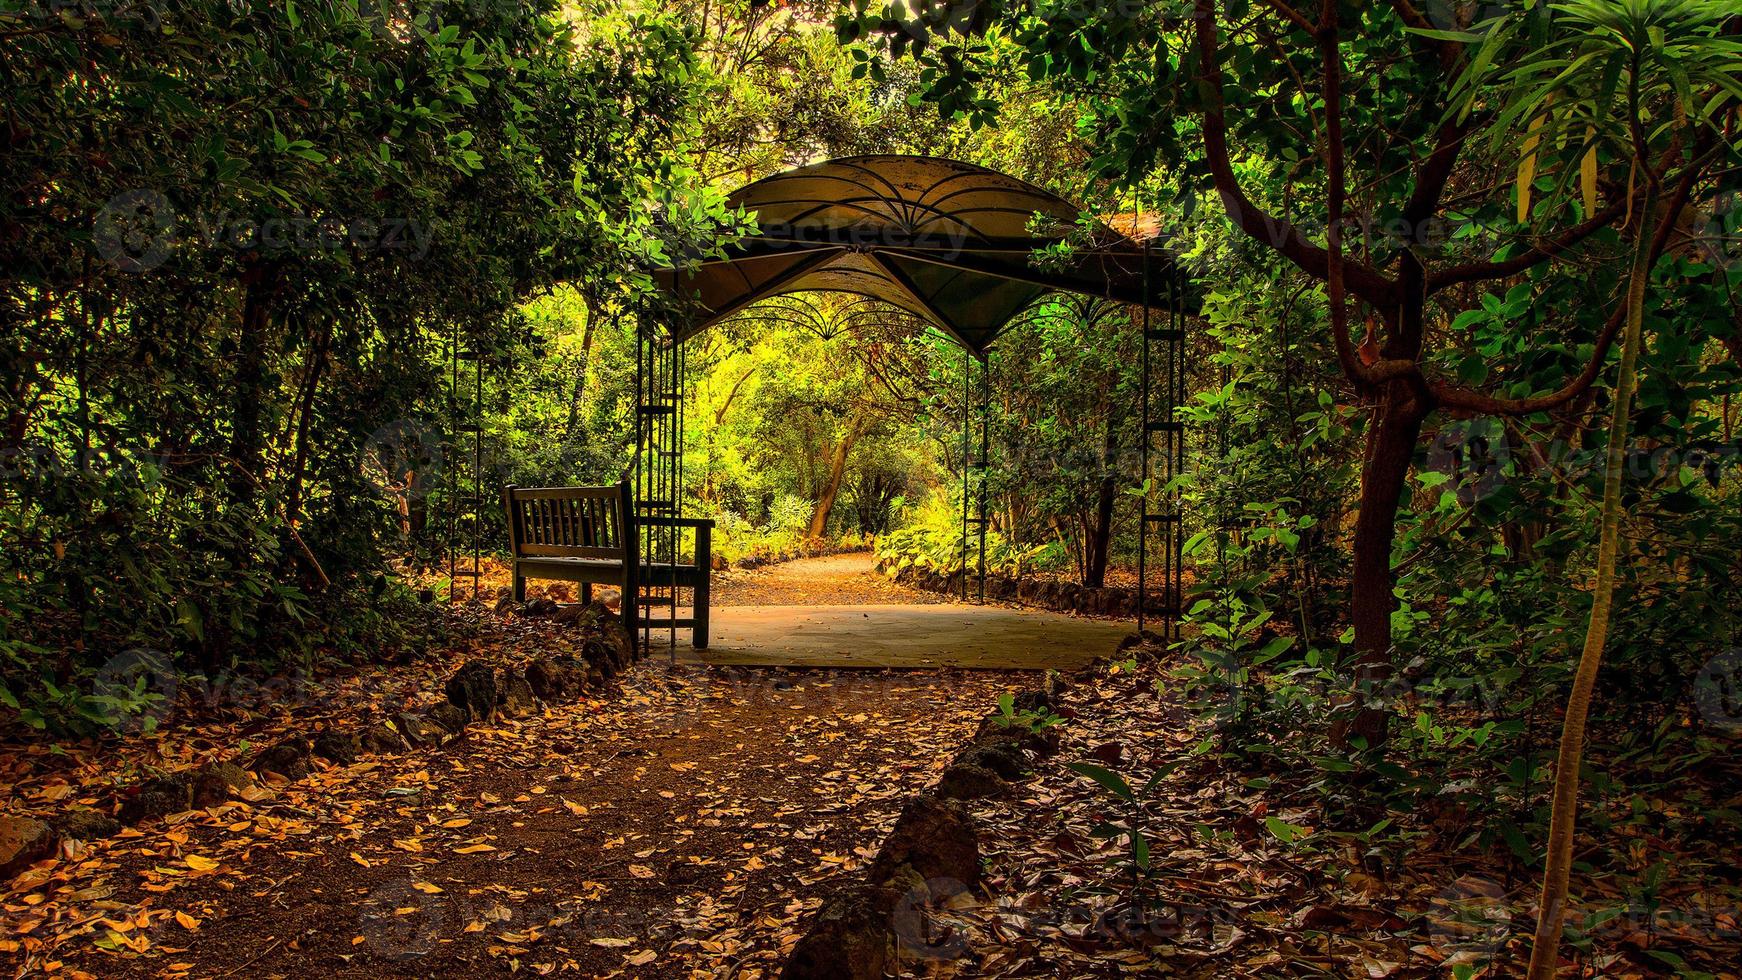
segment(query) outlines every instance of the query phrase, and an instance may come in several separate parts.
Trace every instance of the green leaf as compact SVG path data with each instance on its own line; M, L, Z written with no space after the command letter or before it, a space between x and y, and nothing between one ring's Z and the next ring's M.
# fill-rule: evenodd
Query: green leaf
M1265 825L1270 834L1283 843L1291 843L1310 834L1307 828L1290 824L1275 817L1266 817Z
M1076 762L1067 764L1066 768L1093 780L1122 800L1133 802L1135 795L1126 780L1118 774L1104 768L1089 763Z

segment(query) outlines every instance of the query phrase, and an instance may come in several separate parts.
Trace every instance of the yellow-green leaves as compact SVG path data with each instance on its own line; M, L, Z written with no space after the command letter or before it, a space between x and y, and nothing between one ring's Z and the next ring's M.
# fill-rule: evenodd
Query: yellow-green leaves
M1517 202L1516 220L1520 223L1526 223L1529 218L1532 191L1537 165L1537 154L1540 132L1547 114L1538 114L1530 123L1518 169L1516 198Z

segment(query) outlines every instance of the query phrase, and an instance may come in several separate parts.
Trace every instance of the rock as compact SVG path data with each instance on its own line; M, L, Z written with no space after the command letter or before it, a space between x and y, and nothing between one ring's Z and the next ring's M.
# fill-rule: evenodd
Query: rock
M585 644L582 651L584 659L592 670L597 670L604 681L614 677L622 666L617 651L610 645L593 638Z
M161 776L150 779L132 788L122 803L120 818L124 823L136 823L194 809L192 780L184 773L171 776Z
M584 693L586 682L587 667L584 662L570 658L557 658L552 660L534 660L526 668L525 677L536 697L548 703L567 701L577 697Z
M361 751L371 754L393 755L403 751L408 747L405 737L387 722L378 722L365 727L358 737Z
M945 770L937 785L936 792L943 798L957 800L969 800L987 798L1002 795L1006 788L1005 782L993 771L972 763L957 763Z
M534 690L526 677L511 671L505 671L500 680L498 695L500 709L511 717L526 717L537 712L537 701Z
M462 666L446 683L445 692L449 703L464 711L469 720L486 720L493 717L498 701L498 695L495 669L486 663L471 662Z
M993 772L1003 780L1014 781L1024 778L1027 774L1027 764L1017 744L1007 739L984 744L974 744L959 754L952 765L975 765Z
M948 879L966 885L976 884L981 876L978 836L971 817L960 804L933 794L921 794L906 807L873 863L868 876L872 882L883 883L894 879L900 866L909 865L923 880ZM994 782L997 776L983 770Z
M447 733L441 726L419 715L408 712L401 712L394 715L392 720L395 728L410 747L421 747L439 744Z
M55 844L54 833L47 824L30 818L15 816L0 816L0 881L9 880L32 864L47 857L53 852Z
M357 734L328 729L316 737L313 744L313 754L339 765L349 765L355 762L362 751L361 740Z
M252 761L251 768L258 773L272 772L293 781L309 775L311 747L308 741L299 737L293 737L263 751Z
M191 775L191 800L195 808L208 806L226 800L255 786L255 779L245 770L232 762L213 762L205 765Z
M984 720L971 741L980 745L992 745L1007 743L1022 750L1031 751L1042 757L1049 757L1058 751L1059 737L1056 727L1034 732L1023 726L1005 726L998 720L999 715Z
M74 808L62 814L52 822L59 838L86 841L102 840L113 836L121 830L121 822L101 811L88 808Z
M781 974L784 980L880 980L896 967L895 935L890 916L897 896L885 889L862 885L842 891L825 903L807 933L794 947Z
M576 626L584 628L593 624L597 615L592 605L580 605L573 604L560 607L552 617L553 622L562 625Z
M433 737L443 743L463 733L472 719L463 708L449 703L441 703L431 708L426 717L430 724L440 729L439 733L432 732Z

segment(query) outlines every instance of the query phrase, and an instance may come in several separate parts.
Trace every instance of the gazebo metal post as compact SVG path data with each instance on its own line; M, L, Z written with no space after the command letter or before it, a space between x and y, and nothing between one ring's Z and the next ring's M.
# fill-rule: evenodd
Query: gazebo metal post
M1174 361L1171 370L1173 381L1168 410L1169 418L1176 421L1169 462L1170 484L1184 474L1186 440L1184 424L1176 414L1186 399L1186 285L1185 272L1176 266L1172 270L1170 290L1171 321L1174 325L1172 350ZM1183 548L1185 540L1183 516L1183 491L1176 485L1170 493L1170 506L1173 514L1172 529L1173 538L1169 552L1171 567L1170 585L1173 604L1172 630L1175 641L1182 639L1184 606L1183 585Z
M976 461L978 473L978 506L977 511L978 533L978 602L984 605L986 598L988 514L988 489L990 465L989 454L989 433L991 392L990 377L990 350L981 355L981 432L979 456Z
M648 412L652 368L645 320L639 302L634 310L636 350L635 445L633 452L633 484L628 505L631 514L624 515L627 523L633 524L637 533L632 540L634 551L631 559L639 567L644 566L643 557L649 553L648 532L635 518L640 510L640 501L646 497L649 477L646 455L649 451L651 418ZM638 637L645 651L649 641L647 619L642 609L640 575L634 577L635 596L624 596L623 607L627 615L633 609L633 618L626 623L632 638Z
M638 590L632 601L639 618L629 624L632 630L639 628L644 649L650 648L654 623L649 611L653 606L668 606L669 643L675 660L677 590L674 583L680 530L672 520L655 523L640 520L644 516L678 517L681 501L682 411L682 350L674 335L662 338L656 324L649 322L639 304L636 311L636 440L631 501L639 567L647 570L662 562L669 567L664 585L645 581L637 574Z
M1184 424L1178 412L1185 399L1185 287L1182 271L1171 270L1166 282L1167 326L1159 330L1151 327L1152 284L1149 264L1150 244L1146 239L1144 253L1141 367L1142 385L1142 432L1140 442L1140 479L1143 483L1140 501L1138 572L1138 630L1143 631L1147 616L1150 526L1159 526L1155 536L1161 547L1162 601L1166 623L1162 633L1167 640L1179 640L1183 605L1183 509L1181 492L1176 483L1184 467ZM1166 374L1159 406L1154 396L1155 383L1151 343L1164 343ZM1164 442L1159 478L1154 470L1152 436L1161 432ZM1161 486L1159 501L1152 498L1157 477ZM1153 513L1152 504L1160 505Z
M1139 525L1137 631L1140 637L1144 630L1147 599L1146 566L1149 523L1149 488L1151 442L1149 434L1151 374L1149 333L1150 329L1150 246L1145 238L1143 250L1141 332L1140 355L1141 369L1140 466Z
M965 345L963 351L963 370L964 378L962 408L962 438L961 455L962 477L962 517L960 547L961 560L960 577L960 599L965 602L967 598L967 552L969 528L969 487L970 475L971 385L973 354Z

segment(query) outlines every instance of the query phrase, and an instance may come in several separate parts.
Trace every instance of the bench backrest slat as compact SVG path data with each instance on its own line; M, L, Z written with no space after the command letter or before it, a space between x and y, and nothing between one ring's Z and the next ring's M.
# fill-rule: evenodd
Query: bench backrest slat
M562 557L593 558L623 561L627 556L624 529L624 509L628 504L628 484L603 487L584 487L506 488L503 497L508 514L511 551L515 557Z

